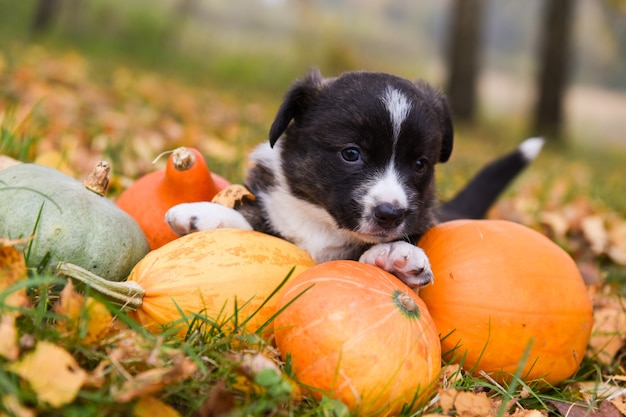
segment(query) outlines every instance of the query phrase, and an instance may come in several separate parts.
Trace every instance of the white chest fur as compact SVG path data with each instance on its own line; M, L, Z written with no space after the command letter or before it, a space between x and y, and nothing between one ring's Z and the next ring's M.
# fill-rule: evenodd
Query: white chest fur
M258 193L267 217L275 230L288 240L309 252L316 262L322 262L335 259L346 259L353 255L354 245L362 242L345 230L339 229L330 215L322 208L295 197L290 193L280 166L280 139L275 147L271 148L268 143L262 144L254 150L250 156L252 163L260 163L271 168L276 178L277 185L267 192Z

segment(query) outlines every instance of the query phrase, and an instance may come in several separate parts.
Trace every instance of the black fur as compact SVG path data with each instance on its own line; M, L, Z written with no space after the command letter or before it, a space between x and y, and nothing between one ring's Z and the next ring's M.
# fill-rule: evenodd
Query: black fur
M435 223L434 210L436 203L434 184L434 164L449 160L453 145L453 125L448 103L444 96L425 82L414 83L388 74L363 72L347 73L335 79L325 79L314 69L303 79L296 82L288 92L270 129L269 140L272 146L281 141L281 163L291 193L301 199L325 209L332 215L339 227L349 230L357 230L363 207L359 202L362 184L385 168L392 154L392 128L387 109L379 98L390 85L411 99L412 109L401 129L395 153L396 164L409 192L411 209L403 215L406 226L400 236L392 236L388 240L402 238L414 241ZM271 168L258 164L248 173L247 186L256 196L274 186ZM241 211L255 229L279 235L257 210L263 207L262 199ZM363 159L362 164L346 164L341 157L341 151L350 146L358 147ZM425 172L418 172L415 166L418 161L426 162Z

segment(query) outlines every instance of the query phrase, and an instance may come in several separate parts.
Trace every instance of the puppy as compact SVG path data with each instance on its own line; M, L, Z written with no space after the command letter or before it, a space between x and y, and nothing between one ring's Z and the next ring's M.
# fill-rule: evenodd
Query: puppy
M214 203L192 203L175 206L166 213L166 222L179 234L221 227L252 229L284 238L308 251L317 262L339 259L353 259L380 267L398 277L411 287L418 288L431 282L433 277L427 257L415 244L421 235L441 219L460 217L480 217L506 185L532 158L519 150L499 161L486 175L479 176L460 194L457 203L438 207L434 183L435 165L449 160L453 146L453 124L448 102L441 93L423 81L413 82L388 74L369 72L348 72L336 78L323 78L318 70L312 70L302 79L293 84L278 111L269 133L269 141L258 146L249 156L253 167L247 172L246 185L256 198L233 210ZM479 195L483 187L488 191Z

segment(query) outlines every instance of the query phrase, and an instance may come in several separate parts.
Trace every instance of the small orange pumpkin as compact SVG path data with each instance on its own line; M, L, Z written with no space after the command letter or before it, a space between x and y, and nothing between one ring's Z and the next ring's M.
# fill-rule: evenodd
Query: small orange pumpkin
M427 305L441 335L444 360L462 361L465 369L476 372L482 370L500 379L507 379L517 371L523 358L527 355L521 376L526 381L542 378L553 384L571 376L577 369L585 353L592 326L592 306L584 283L575 262L566 252L545 236L527 227L505 220L458 220L441 224L429 230L418 243L429 257L435 278L434 285L420 289L420 295Z
M383 415L396 414L406 404L409 409L422 405L431 393L440 371L440 345L436 329L423 302L414 292L395 277L379 268L352 261L331 261L314 266L287 283L279 295L277 310L283 309L274 321L275 340L283 359L291 358L292 368L297 380L318 399L325 395L340 399L355 413L362 415Z
M193 148L179 147L169 156L165 170L161 170L150 173L138 179L120 195L116 201L117 206L129 214L139 223L149 242L151 251L179 237L167 224L165 220L165 213L173 206L182 203L209 201L222 189L228 186L228 181L211 172L200 152Z

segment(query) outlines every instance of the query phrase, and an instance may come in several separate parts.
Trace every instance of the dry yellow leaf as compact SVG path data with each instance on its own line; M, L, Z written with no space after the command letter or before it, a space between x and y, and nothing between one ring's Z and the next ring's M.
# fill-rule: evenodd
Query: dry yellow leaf
M492 406L492 400L487 397L486 393L476 393L461 391L456 397L454 403L455 408L459 417L479 417L488 416L491 414Z
M27 278L27 273L25 261L22 253L12 246L23 243L29 239L16 241L0 238L0 295L5 290L18 282ZM13 307L25 307L29 305L29 300L26 293L26 289L24 288L7 295L2 304Z
M14 396L10 395L6 395L0 399L1 408L6 410L11 413L10 415L14 417L34 417L36 413L32 410L23 406L20 402L19 399ZM0 417L8 417L7 415L0 411Z
M19 348L17 332L15 325L15 316L6 314L8 315L0 315L0 356L13 361L17 359L19 355Z
M223 205L230 208L234 208L239 204L245 199L254 200L255 196L244 186L239 184L232 184L221 191L213 197L212 202Z
M463 376L460 364L451 364L442 367L440 374L440 380L441 386L445 389L452 385L456 382L462 380Z
M626 300L613 294L607 295L596 295L594 303L594 323L589 344L588 355L592 355L598 362L607 364L612 362L618 352L626 343L626 334L623 332L626 327L626 311L624 307Z
M439 406L440 405L444 414L448 414L452 409L456 410L456 415L460 417L486 417L491 415L494 408L495 408L493 400L489 399L485 393L475 393L463 391L459 391L454 389L440 390Z
M528 410L516 409L514 413L510 415L512 416L510 417L545 417L548 415L547 412L534 409Z
M27 354L19 361L6 366L8 370L17 374L28 382L37 395L38 399L49 404L53 407L58 407L72 402L85 381L87 374L77 363L73 357L64 349L48 342L43 341L38 343L34 351Z
M156 398L151 396L145 396L140 398L134 407L133 412L134 417L180 417L180 414L174 409L168 405Z
M626 265L626 220L618 219L619 220L614 220L608 232L611 245L609 249L608 254L612 260L622 265Z
M56 150L48 150L48 151L40 153L35 160L34 163L40 165L45 166L56 169L70 176L75 177L77 173L73 171L67 157L60 152Z
M60 298L54 308L55 312L65 318L57 321L57 329L66 336L75 336L84 331L83 343L86 345L91 345L103 339L112 330L112 326L114 322L113 317L104 304L90 297L85 298L83 295L75 291L72 282L68 283L60 294Z
M603 254L608 244L608 236L603 216L597 215L591 215L582 219L581 226L582 232L589 243L592 251L596 254Z
M623 395L617 397L610 400L611 404L623 415L626 416L626 397Z
M156 393L160 391L166 386L186 379L197 369L196 365L190 358L184 357L183 358L182 354L174 356L172 365L167 367L151 369L147 371L140 373L125 383L115 397L116 401L125 402L130 401L136 398Z

